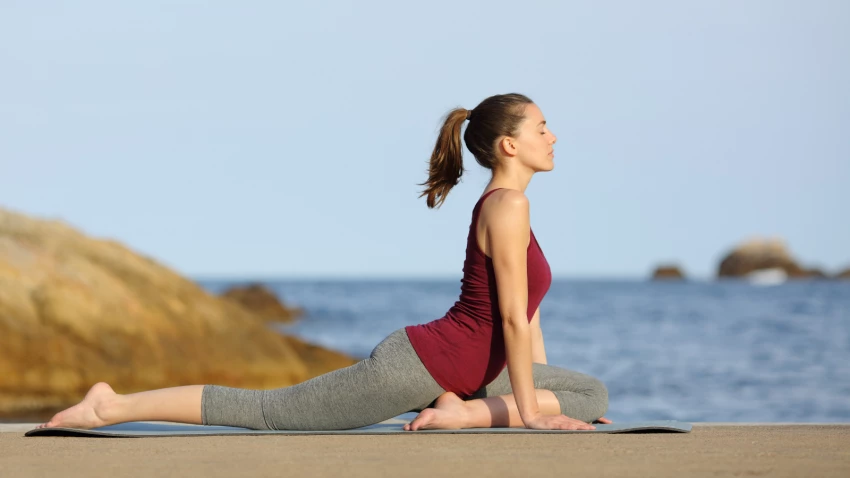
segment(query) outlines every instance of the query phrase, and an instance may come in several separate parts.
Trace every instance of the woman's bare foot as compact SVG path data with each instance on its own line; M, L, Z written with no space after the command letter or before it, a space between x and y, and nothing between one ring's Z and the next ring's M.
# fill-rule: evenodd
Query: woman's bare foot
M407 431L415 431L421 429L456 429L465 428L467 424L467 412L464 401L453 392L446 392L436 400L434 408L427 408L420 413L411 423L404 425L403 429Z
M117 395L109 385L103 382L94 385L87 393L82 401L78 404L58 413L48 422L37 426L36 428L64 427L86 429L94 428L107 425L107 421L103 419L102 414L104 408Z

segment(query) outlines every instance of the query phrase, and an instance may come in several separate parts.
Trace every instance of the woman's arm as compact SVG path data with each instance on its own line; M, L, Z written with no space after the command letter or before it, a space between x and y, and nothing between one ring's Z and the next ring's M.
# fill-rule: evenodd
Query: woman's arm
M534 363L547 364L547 363L542 330L540 324L540 310L539 306L530 323L531 333L532 360Z
M563 415L543 415L540 411L533 380L532 363L532 329L528 319L527 254L530 238L529 204L524 194L515 190L508 190L494 197L490 210L486 212L487 242L494 268L500 313L502 317L509 378L515 402L523 424L529 429L594 429L595 427Z
M527 250L530 239L529 203L527 198L521 191L507 190L491 198L487 212L488 244L494 268L500 313L502 318L508 371L511 385L520 416L525 424L540 415L532 374L532 333L527 316L528 300L527 261Z

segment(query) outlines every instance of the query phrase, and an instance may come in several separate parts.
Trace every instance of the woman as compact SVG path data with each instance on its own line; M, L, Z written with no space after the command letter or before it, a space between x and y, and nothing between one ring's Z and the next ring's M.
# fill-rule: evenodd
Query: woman
M472 428L477 427L525 427L535 429L595 429L589 422L611 423L602 416L608 405L607 389L599 380L582 374L547 365L540 323L539 305L551 282L550 268L530 228L529 203L524 193L534 173L553 169L555 135L548 129L541 110L528 98L518 93L488 97L472 110L454 109L446 118L430 160L430 173L424 193L429 208L439 207L463 173L460 127L469 120L463 139L479 164L492 170L492 179L473 210L460 298L444 317L428 323L398 329L376 346L368 359L290 387L271 390L251 390L209 385L182 386L118 396L106 383L94 384L81 403L59 413L41 427L91 428L130 421L155 420L264 429L317 430L354 428L373 424L412 410L422 412L403 430Z

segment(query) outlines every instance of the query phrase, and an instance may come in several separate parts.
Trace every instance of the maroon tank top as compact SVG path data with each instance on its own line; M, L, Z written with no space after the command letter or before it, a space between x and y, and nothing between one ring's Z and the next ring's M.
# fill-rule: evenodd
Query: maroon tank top
M484 254L477 242L477 221L481 206L494 189L483 195L475 205L468 237L460 298L443 317L425 324L412 325L405 328L414 349L428 371L442 388L466 398L496 378L506 365L504 337L492 259ZM551 270L534 235L531 230L527 256L528 304L527 316L530 322L551 284Z

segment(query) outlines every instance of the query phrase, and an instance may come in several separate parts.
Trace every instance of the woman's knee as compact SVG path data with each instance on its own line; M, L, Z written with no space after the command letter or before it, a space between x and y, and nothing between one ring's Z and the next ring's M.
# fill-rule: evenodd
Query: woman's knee
M593 410L594 420L605 415L608 409L609 401L608 391L603 382L596 378L590 377L588 389L586 393L590 397Z
M582 374L581 379L573 381L569 386L555 387L553 391L561 403L562 413L589 422L604 416L608 409L608 389L601 380Z

